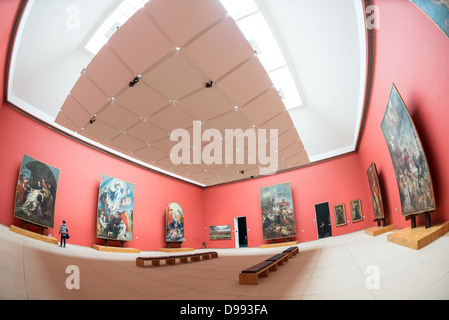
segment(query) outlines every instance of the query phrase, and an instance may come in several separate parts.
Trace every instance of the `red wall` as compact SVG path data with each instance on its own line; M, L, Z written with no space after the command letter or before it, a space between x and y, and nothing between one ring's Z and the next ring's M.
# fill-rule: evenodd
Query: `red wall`
M412 117L423 145L427 157L435 191L437 209L431 220L435 222L449 221L449 167L446 162L449 157L449 144L447 140L449 136L449 38L419 9L408 0L377 0L373 3L378 7L380 15L380 28L375 31L375 64L373 90L365 130L359 152L362 169L367 169L372 161L376 163L380 178L386 211L391 223L401 228L411 225L401 214L401 203L392 163L380 126L388 101L392 83L396 85ZM419 223L425 223L420 218Z
M332 232L334 236L364 229L374 224L366 171L371 162L375 162L379 172L389 222L399 227L410 226L401 215L399 195L391 161L380 127L387 103L392 83L397 86L414 120L425 149L433 179L438 208L432 220L436 222L449 220L449 202L448 198L449 170L445 160L449 158L449 147L446 139L449 135L449 91L447 85L449 70L449 40L426 15L407 0L379 0L373 2L380 10L380 29L375 31L375 58L373 91L359 152L329 161L273 176L204 189L151 172L109 156L56 133L0 103L0 175L2 182L0 189L0 223L21 225L13 215L15 188L22 157L24 153L61 169L56 205L55 227L65 218L71 230L71 243L87 246L102 242L95 238L97 197L101 174L106 174L134 183L136 187L135 195L134 240L128 246L146 250L153 250L164 245L164 214L166 205L173 201L179 202L185 211L186 239L184 246L198 248L204 240L211 247L234 247L235 240L208 241L208 225L230 224L234 230L234 217L247 216L249 246L254 247L267 242L262 240L258 188L288 181L291 182L297 226L297 239L301 242L317 239L314 204L328 201L331 211ZM9 37L19 0L0 1L0 68L3 69ZM349 200L361 199L364 220L352 224L349 212ZM346 226L335 227L333 204L345 203L348 222ZM57 229L51 229L46 233L57 234ZM3 88L3 77L0 77L0 84Z
M357 154L352 154L334 160L279 174L237 183L209 188L204 191L204 226L230 224L234 232L234 217L247 216L248 247L254 247L271 242L262 240L261 213L259 199L259 188L286 182L291 183L297 230L297 237L289 240L297 240L301 242L316 240L318 231L315 220L315 204L328 202L331 213L332 234L335 236L364 229L373 225L373 210L368 185L362 177L366 175L365 171L361 168ZM362 212L365 217L362 221L352 223L349 207L349 201L361 198ZM335 218L332 206L344 202L348 223L344 226L335 227ZM208 240L209 247L235 247L235 239L230 240Z

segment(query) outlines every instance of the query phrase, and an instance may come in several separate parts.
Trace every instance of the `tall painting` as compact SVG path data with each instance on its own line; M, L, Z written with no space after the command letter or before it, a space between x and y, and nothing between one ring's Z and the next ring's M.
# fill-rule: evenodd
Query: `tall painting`
M292 237L296 236L296 229L292 195L290 183L286 182L281 184L265 187L259 189L260 202L262 218L263 238L265 240Z
M167 205L166 212L166 242L185 242L184 231L184 213L182 208L177 202L173 202Z
M413 122L402 99L395 86L393 85L391 91L389 101L387 107L381 126L382 131L388 147L393 164L399 191L402 208L402 215L416 214L435 210L435 201L434 192L429 169L422 145Z
M411 0L412 4L413 3L427 15L449 38L449 0Z
M378 174L376 166L374 162L372 162L367 171L368 182L370 188L374 214L374 220L377 220L385 218L384 207L382 197L381 190L378 178Z
M101 176L98 204L97 217L97 238L109 240L126 241L131 241L133 238L133 216L134 196L135 188L134 184L105 175Z
M15 202L14 216L22 220L44 227L54 228L55 202L60 170L37 160L25 154L22 160L17 184Z

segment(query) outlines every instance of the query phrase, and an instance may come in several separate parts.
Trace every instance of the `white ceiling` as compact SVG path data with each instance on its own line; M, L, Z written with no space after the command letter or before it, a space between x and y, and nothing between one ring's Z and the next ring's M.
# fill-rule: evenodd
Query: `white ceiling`
M366 72L366 44L362 3L358 0L256 0L258 6L269 23L282 49L304 103L303 106L288 111L311 162L325 159L354 150L358 136L363 107ZM58 113L80 77L83 69L87 68L93 57L82 48L99 25L120 2L111 0L78 0L76 4L79 15L79 25L68 19L74 12L67 9L74 5L72 0L38 0L29 2L23 17L16 40L12 59L8 92L8 101L45 122L82 140L86 140L86 135L76 134L55 122ZM219 179L214 183L206 183L185 175L181 171L172 172L165 167L150 165L128 154L119 153L120 156L157 170L200 185L209 185L226 182ZM117 149L106 147L96 141L87 141L112 153L117 153ZM243 178L237 175L227 181L237 180Z

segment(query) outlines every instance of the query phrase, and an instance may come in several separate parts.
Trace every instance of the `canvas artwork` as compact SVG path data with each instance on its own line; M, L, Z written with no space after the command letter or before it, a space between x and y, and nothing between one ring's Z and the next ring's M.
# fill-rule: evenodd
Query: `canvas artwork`
M97 238L107 239L108 240L131 241L133 237L133 217L134 195L135 188L134 184L117 179L106 175L101 176L99 195L97 217Z
M411 0L412 4L413 3L425 13L441 30L445 33L448 38L449 36L449 0Z
M231 225L219 225L215 226L209 226L209 231L210 239L213 240L220 240L231 239Z
M346 216L344 204L343 203L341 204L334 205L335 218L337 227L339 226L346 225Z
M377 169L375 163L372 163L367 171L368 180L370 189L373 206L374 216L374 220L382 219L385 218L384 209L381 191L379 182Z
M262 217L263 237L264 240L290 237L296 236L296 230L295 219L292 196L291 187L289 182L280 184L261 188L259 190L260 201Z
M166 242L181 242L185 241L184 230L184 213L182 208L177 202L172 202L167 206L166 211Z
M22 220L44 227L54 228L54 224L55 202L60 170L30 157L24 154L22 161L17 184L15 203L14 216Z
M435 210L435 201L434 192L429 169L422 145L413 122L402 99L399 94L395 86L393 85L385 114L381 126L382 131L392 160L398 186L402 208L402 215L416 214Z
M364 220L363 219L360 199L358 199L356 200L350 201L350 205L352 220L352 222L356 222Z

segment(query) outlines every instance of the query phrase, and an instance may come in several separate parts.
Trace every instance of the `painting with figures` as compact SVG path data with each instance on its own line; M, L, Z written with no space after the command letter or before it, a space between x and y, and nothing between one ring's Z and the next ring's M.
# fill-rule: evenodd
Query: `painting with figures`
M25 154L22 160L17 184L15 202L14 216L20 219L42 227L54 228L55 202L60 170L37 160Z
M423 147L414 124L406 107L404 102L395 86L393 85L391 91L386 111L381 124L381 128L392 160L400 197L402 208L402 215L416 214L435 210L435 200L433 187L431 177Z
M260 202L262 218L263 239L265 240L282 238L295 237L296 235L296 229L295 218L291 188L290 183L286 182L281 184L264 187L259 189Z
M166 208L166 242L185 242L184 231L184 214L182 206L175 202L171 202Z
M134 184L105 175L101 176L99 195L97 217L97 238L121 241L131 241L133 237L133 218L134 196L135 187Z

